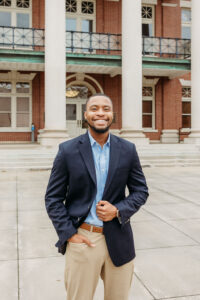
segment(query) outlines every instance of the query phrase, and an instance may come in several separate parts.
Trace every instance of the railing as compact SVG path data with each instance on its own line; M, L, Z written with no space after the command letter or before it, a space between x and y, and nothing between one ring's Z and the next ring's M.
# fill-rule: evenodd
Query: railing
M142 52L143 56L150 55L159 55L160 57L164 56L165 57L188 58L191 58L191 40L189 39L168 38L156 37L143 37Z
M76 53L88 53L121 54L122 46L122 38L121 34L90 33L74 31L66 31L66 51ZM39 50L44 48L45 44L45 31L42 29L26 28L10 27L0 26L0 48L19 49ZM154 37L142 37L142 52L143 56L175 57L178 58L190 58L191 54L191 40L187 39L164 38Z
M121 52L122 44L121 46L122 40L121 34L90 33L85 32L71 31L67 31L66 34L66 45L67 51L74 52L86 52L93 53L96 51L105 51L107 54Z
M37 47L44 47L44 42L45 44L44 37L44 30L42 29L27 28L11 27L0 26L0 47L3 48L16 49L23 48L21 49L28 48L32 50L33 50Z

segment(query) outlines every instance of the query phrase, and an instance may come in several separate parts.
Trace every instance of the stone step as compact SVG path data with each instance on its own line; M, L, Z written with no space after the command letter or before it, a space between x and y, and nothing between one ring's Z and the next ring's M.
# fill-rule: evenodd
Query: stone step
M160 166L162 167L167 166L200 166L200 145L176 144L178 145L173 144L169 145L169 144L153 144L145 146L141 146L137 148L141 162L142 166L147 167ZM0 170L13 169L51 169L53 161L57 152L57 148L46 148L36 144L32 145L32 144L5 144L0 146Z

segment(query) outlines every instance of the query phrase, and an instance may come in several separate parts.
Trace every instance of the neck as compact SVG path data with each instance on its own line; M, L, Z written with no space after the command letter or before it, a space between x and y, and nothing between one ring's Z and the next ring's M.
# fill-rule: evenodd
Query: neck
M109 131L108 131L104 133L98 133L94 131L90 128L89 127L89 131L91 135L102 148L103 146L107 141L109 135Z

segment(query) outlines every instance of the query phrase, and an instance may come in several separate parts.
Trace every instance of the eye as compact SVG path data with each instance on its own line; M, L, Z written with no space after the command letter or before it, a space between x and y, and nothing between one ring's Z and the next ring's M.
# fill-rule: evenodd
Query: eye
M91 111L96 111L97 109L97 107L93 106L92 108L91 106Z

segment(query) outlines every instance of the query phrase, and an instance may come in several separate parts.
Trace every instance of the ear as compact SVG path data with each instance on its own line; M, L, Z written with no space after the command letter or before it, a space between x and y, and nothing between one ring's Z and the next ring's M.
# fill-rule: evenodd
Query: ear
M87 112L85 110L84 115L85 120L87 120Z

